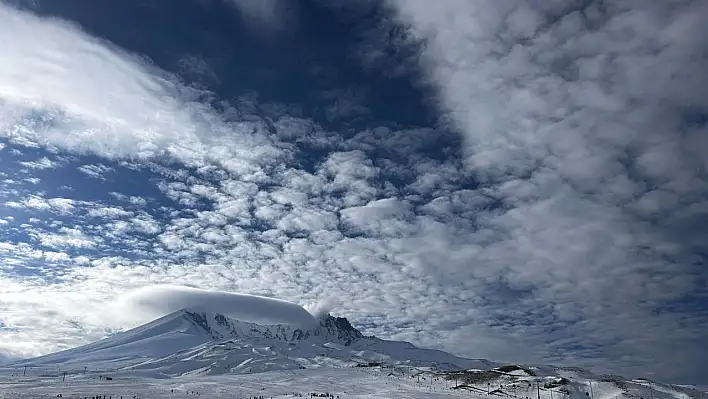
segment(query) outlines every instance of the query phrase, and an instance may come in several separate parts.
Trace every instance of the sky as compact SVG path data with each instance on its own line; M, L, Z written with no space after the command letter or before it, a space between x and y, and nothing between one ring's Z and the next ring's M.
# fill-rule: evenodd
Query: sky
M581 366L597 372L683 383L708 383L708 270L708 89L708 1L496 0L492 1L362 0L104 0L0 0L0 359L34 356L84 344L130 326L114 305L158 283L274 298L346 317L366 334L498 361Z

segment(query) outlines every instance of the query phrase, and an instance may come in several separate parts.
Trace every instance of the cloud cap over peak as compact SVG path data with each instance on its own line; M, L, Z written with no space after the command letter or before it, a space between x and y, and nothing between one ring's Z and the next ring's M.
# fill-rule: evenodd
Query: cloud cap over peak
M287 301L261 296L220 291L213 291L184 286L160 284L138 288L129 292L119 305L140 318L155 318L184 309L191 309L222 314L241 321L259 324L288 324L303 327L310 327L315 325L315 318L300 305Z

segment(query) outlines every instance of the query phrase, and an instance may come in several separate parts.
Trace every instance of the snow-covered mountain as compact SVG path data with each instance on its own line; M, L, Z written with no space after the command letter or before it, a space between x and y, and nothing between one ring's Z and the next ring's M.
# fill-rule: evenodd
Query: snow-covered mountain
M285 325L261 325L234 320L221 314L192 310L180 310L149 323L91 344L25 361L15 364L37 367L57 367L63 370L77 370L132 371L159 377L168 377L189 374L251 373L268 371L316 368L329 366L348 367L378 363L401 366L434 368L438 370L453 370L494 367L493 362L461 358L442 351L419 348L407 342L391 341L365 336L345 319L328 315L309 329Z
M442 351L419 348L406 342L384 340L364 335L343 318L327 316L308 328L285 325L260 325L236 320L217 313L195 310L180 310L149 323L85 346L0 367L0 376L9 382L5 386L0 382L0 399L6 390L15 398L19 392L55 392L58 381L65 390L92 394L107 389L117 394L128 387L135 392L150 392L151 397L173 397L178 390L186 398L195 391L212 390L219 397L237 384L246 394L272 391L271 396L286 397L297 396L294 386L303 392L330 391L367 396L387 392L390 397L428 397L432 391L436 397L477 397L490 396L547 399L682 399L703 398L706 394L700 387L663 384L640 379L630 380L621 377L596 375L582 369L548 366L504 365L486 360L461 358Z

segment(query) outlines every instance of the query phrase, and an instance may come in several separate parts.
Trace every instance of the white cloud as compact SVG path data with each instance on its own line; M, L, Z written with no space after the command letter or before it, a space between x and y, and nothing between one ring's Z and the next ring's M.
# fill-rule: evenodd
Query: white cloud
M109 194L115 198L119 200L125 201L131 204L139 207L143 207L147 206L148 201L146 198L139 196L130 196L126 195L116 192L110 192Z
M145 234L155 234L160 233L162 229L159 222L149 214L144 212L140 212L133 218L130 221L133 226L135 230L141 232Z
M362 231L375 236L392 236L409 235L415 232L416 228L415 224L410 221L415 218L412 207L407 203L394 198L388 198L386 199L372 201L363 206L347 208L341 211L343 221L354 229Z
M53 263L66 262L70 260L70 256L63 252L57 252L45 251L43 255L46 260ZM77 244L76 240L74 243L67 243L67 241L56 241L52 243L54 245L48 245L46 246L59 247L64 247L68 244L74 247L86 247L86 245L82 243L77 243L80 245L75 245ZM44 239L42 241L45 246Z
M26 208L38 210L42 210L54 212L60 214L71 214L75 208L75 201L68 198L50 198L46 199L42 197L34 195L31 195L21 200L20 202L14 201L7 202L5 205L12 208Z
M144 287L130 292L120 305L130 309L132 314L141 314L144 320L149 320L171 312L186 308L216 312L245 321L264 324L290 324L309 328L315 321L314 317L301 306L291 302L254 295L240 294L228 292L206 290L184 286L154 285Z
M81 152L89 151L110 157L127 155L141 157L150 156L169 147L181 152L177 147L198 148L200 144L194 135L194 123L190 116L190 105L177 103L174 99L184 97L167 77L130 55L124 53L83 33L75 26L59 20L43 19L3 4L0 7L0 36L7 43L0 57L0 97L3 101L0 111L0 132L10 140L49 145ZM43 109L43 119L52 123L45 123L32 116L32 110Z
M94 248L101 240L100 238L90 237L83 232L77 229L67 228L64 227L59 229L58 228L59 234L38 233L36 236L42 246L55 249L78 248Z
M106 179L104 175L109 172L115 171L110 167L99 164L94 165L82 165L76 169L90 177L102 180Z
M378 170L364 152L359 150L347 152L337 152L330 154L326 160L320 167L320 172L330 180L326 188L326 191L345 194L342 200L345 206L351 206L362 205L374 198L377 190L374 186L374 182L378 176Z
M48 169L55 169L58 165L47 157L43 157L35 161L25 161L19 162L21 165L30 169L35 169L39 170Z
M278 219L276 224L280 230L287 232L330 230L335 229L337 225L337 216L331 212L317 209L310 209L304 208L297 208Z
M111 219L124 218L133 216L133 212L127 211L124 209L119 207L103 206L90 209L87 213L88 216L95 217L99 217Z

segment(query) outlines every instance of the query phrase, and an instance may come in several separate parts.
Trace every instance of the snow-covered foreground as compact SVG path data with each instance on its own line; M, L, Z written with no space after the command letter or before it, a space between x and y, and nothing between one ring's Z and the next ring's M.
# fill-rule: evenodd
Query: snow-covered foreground
M476 394L452 390L452 382L425 374L419 378L411 374L390 376L390 369L370 368L323 368L317 369L269 372L243 375L187 376L165 379L157 379L136 377L129 374L112 376L112 380L99 379L99 375L85 374L68 377L62 383L62 376L55 374L51 376L20 376L12 376L13 369L0 370L0 399L23 398L50 398L61 394L65 398L80 398L98 396L116 399L120 398L131 399L136 395L141 398L247 398L252 397L277 398L310 397L311 393L322 394L327 393L340 398L428 398L433 397L468 398L481 397Z
M455 377L453 373L442 373L427 369L392 367L323 367L316 369L274 371L250 374L190 375L167 378L151 378L135 372L92 373L65 375L58 370L13 368L0 369L0 399L29 398L51 398L59 396L66 398L84 398L105 397L110 399L165 398L287 398L320 396L315 397L348 398L451 398L589 399L592 391L592 399L650 399L682 399L701 398L706 394L684 387L652 383L651 389L645 380L632 381L593 376L584 371L552 368L532 368L538 376L530 376L522 372L476 371L467 374L496 375L487 380L462 383L463 377ZM552 388L547 385L560 380L559 374L566 380L561 386ZM540 376L552 370L554 375Z

